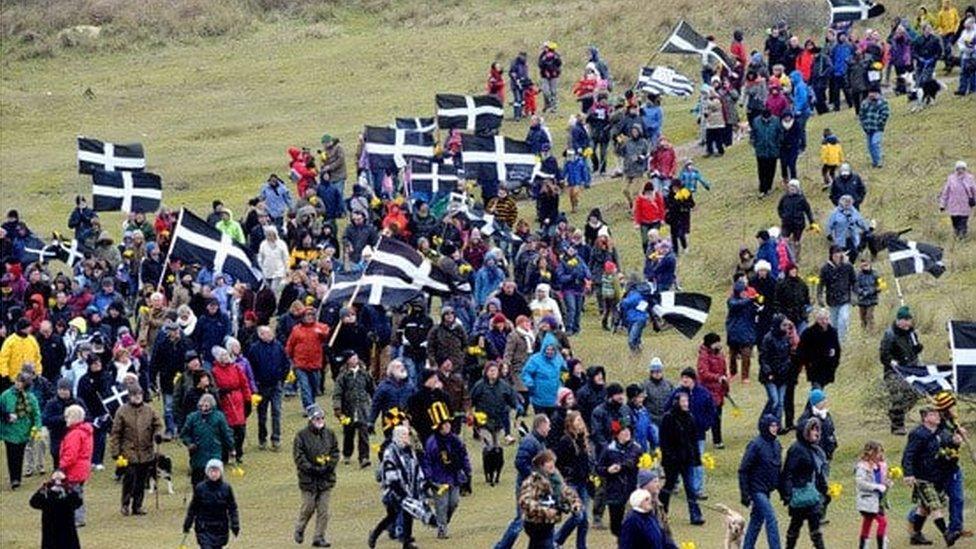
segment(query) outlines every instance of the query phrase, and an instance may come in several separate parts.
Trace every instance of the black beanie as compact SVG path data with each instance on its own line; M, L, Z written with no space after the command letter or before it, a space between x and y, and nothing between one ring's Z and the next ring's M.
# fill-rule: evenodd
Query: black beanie
M632 400L643 392L640 386L636 384L631 384L627 386L626 391L627 399Z
M624 393L624 389L621 384L615 382L608 385L606 391L608 398L620 394Z
M721 338L717 333L711 332L704 336L703 342L705 346L710 347L716 343L721 342Z

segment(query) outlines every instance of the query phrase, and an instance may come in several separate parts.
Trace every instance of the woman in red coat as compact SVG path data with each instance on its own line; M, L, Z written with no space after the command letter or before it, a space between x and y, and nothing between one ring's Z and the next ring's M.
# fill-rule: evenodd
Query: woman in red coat
M716 419L712 427L712 438L715 448L725 448L722 440L721 421L724 399L729 390L727 363L722 351L721 339L718 334L712 332L705 335L703 343L699 348L699 353L697 365L697 380L711 395L716 408Z
M486 89L487 94L496 97L503 106L505 102L505 84L504 75L501 64L495 61L490 68L490 74L487 82Z
M643 250L647 250L648 231L651 229L659 229L664 221L666 211L664 199L663 195L655 188L653 183L649 181L644 184L642 192L634 201L633 214L633 222L640 230Z
M85 526L86 511L83 495L83 488L90 475L92 465L93 445L93 426L85 421L85 409L78 405L71 405L65 409L64 414L67 430L61 442L59 453L59 469L64 473L66 483L74 488L82 500L81 506L74 511L75 526Z
M219 406L226 418L227 422L234 434L236 458L238 464L242 463L243 449L243 442L245 438L246 422L245 403L250 403L251 393L248 381L242 369L232 359L228 351L222 347L215 346L212 350L214 361L212 371L212 376L219 395Z

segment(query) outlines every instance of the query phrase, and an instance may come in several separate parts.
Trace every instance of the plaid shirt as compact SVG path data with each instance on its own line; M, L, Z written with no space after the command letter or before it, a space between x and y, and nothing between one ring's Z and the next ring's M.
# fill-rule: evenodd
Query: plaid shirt
M865 99L861 105L859 117L862 128L866 133L883 132L890 114L890 109L886 100L880 98L877 100Z

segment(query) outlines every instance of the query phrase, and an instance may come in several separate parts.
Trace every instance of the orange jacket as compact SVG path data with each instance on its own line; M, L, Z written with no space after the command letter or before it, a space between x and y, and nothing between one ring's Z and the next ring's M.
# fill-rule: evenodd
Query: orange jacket
M306 370L322 370L323 356L323 345L331 331L328 325L318 322L309 324L301 323L294 326L286 344L286 354L291 360L295 368Z

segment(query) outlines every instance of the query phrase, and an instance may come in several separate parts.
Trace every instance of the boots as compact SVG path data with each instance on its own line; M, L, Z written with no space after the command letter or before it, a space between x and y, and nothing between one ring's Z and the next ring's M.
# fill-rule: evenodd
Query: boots
M799 536L799 534L790 534L788 533L786 537L785 549L795 549Z
M482 458L483 470L485 477L486 483L494 487L494 474L492 460L492 449L485 449L482 453Z
M825 549L825 546L822 532L818 531L811 534L811 539L814 549Z
M705 524L700 507L696 501L689 502L689 506L690 524L696 526Z

